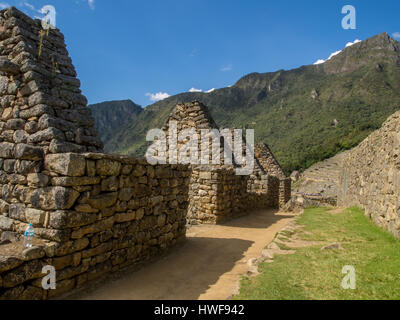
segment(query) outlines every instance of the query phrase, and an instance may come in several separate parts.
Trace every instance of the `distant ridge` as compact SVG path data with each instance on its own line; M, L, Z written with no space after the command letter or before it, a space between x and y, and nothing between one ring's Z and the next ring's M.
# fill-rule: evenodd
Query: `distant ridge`
M129 154L143 155L147 147L145 136L149 128L161 128L164 122L177 103L197 100L207 105L213 118L219 127L255 128L256 142L264 142L269 145L286 173L296 169L304 169L315 163L335 155L339 152L355 146L373 131L381 126L388 116L400 109L400 44L386 33L383 33L348 47L324 63L317 65L309 65L288 71L282 70L266 73L251 73L241 78L231 87L219 89L210 93L188 92L173 96L147 107L137 114L135 119L113 128L108 136L110 140L105 141L108 151ZM102 126L99 122L99 131L102 132Z
M122 100L120 101L110 101L89 105L99 133L99 136L104 143L106 152L111 152L115 151L115 146L110 145L111 142L118 133L118 128L125 127L134 121L136 121L138 116L142 111L142 107L129 100Z

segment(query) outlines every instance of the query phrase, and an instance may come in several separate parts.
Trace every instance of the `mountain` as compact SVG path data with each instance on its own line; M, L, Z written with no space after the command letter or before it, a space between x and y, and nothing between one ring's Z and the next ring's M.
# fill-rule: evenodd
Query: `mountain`
M105 141L109 151L125 154L143 155L149 144L144 141L148 129L161 128L176 103L199 100L209 107L212 116L220 127L255 128L256 142L267 142L286 172L298 169L304 169L341 151L354 147L382 124L389 115L400 109L400 43L393 39L386 33L376 36L348 47L325 63L317 65L310 65L287 71L283 70L267 73L254 73L244 76L233 87L219 89L209 93L184 93L173 96L147 107L137 114L135 119L106 130L112 132L111 142Z
M94 117L99 136L105 145L105 151L110 152L116 152L115 143L119 140L121 133L124 137L126 135L118 128L124 128L137 120L139 115L143 111L142 107L129 100L124 100L120 101L111 101L90 105L89 106Z

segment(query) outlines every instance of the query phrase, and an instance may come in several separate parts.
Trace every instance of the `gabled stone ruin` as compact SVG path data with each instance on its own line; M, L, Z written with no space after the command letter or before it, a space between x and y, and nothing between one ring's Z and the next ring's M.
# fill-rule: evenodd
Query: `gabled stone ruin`
M0 51L0 63L1 127L2 153L23 160L31 160L32 156L26 155L30 153L38 155L51 153L70 152L102 152L103 144L97 137L97 133L94 127L94 121L87 107L87 99L81 94L80 82L76 77L76 72L66 49L63 35L57 30L51 30L47 35L41 28L40 20L35 21L14 8L1 11L0 22L0 38L1 42Z
M286 179L286 176L281 167L279 163L276 159L268 145L264 143L260 143L255 146L255 158L256 158L259 165L264 172L270 175L275 176L281 179Z
M220 145L214 146L214 154L220 154L220 163L215 165L212 161L213 147L211 137L206 143L209 155L209 164L201 164L191 165L191 178L189 188L189 200L188 219L190 223L219 223L232 218L247 214L251 210L266 208L281 208L291 197L291 180L286 177L279 164L266 144L259 144L254 147L254 169L251 175L238 175L236 169L240 167L234 156L232 148L225 149L224 138L220 137ZM166 133L168 142L168 134L169 124L173 121L177 122L177 137L185 129L193 129L192 137L196 136L199 142L197 146L198 155L201 155L202 147L200 141L202 130L207 130L219 129L205 105L200 102L196 101L191 103L178 104L166 121L163 129ZM176 144L177 153L191 138L188 138ZM231 154L232 164L224 164L224 156L227 152ZM246 153L246 142L243 138L242 146L244 156ZM233 134L232 127L225 129ZM168 144L167 155L170 147Z
M134 264L140 264L164 252L186 238L186 222L217 223L259 208L277 208L288 199L285 189L290 181L279 174L269 152L265 159L262 151L257 158L256 168L251 176L239 176L235 174L235 165L203 165L162 164L152 165L143 159L103 154L101 141L97 137L92 117L67 51L62 34L56 29L44 33L39 20L33 20L13 7L0 12L0 144L0 299L49 299L85 286L87 282ZM206 107L197 102L177 106L172 115L180 127L217 128ZM57 290L42 289L42 268L49 265L55 268L57 275ZM35 231L34 247L24 249L20 239L29 222L33 224Z

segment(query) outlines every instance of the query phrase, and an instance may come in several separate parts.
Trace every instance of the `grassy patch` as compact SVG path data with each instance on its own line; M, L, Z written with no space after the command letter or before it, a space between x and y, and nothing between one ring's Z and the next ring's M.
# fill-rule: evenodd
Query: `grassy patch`
M284 230L284 231L279 232L279 234L284 236L286 237L290 237L295 233L292 231L288 231Z
M328 244L339 242L345 250L320 250L322 245L299 249L293 255L277 256L272 264L262 263L259 267L260 275L251 279L246 278L242 280L240 294L234 299L264 299L322 299L400 299L400 241L371 223L364 215L363 211L357 208L350 208L339 214L330 214L327 209L319 208L306 209L304 214L299 218L298 223L304 226L304 230L312 233L303 233L301 237L306 240L322 241ZM347 265L354 266L356 271L356 282L357 288L353 290L345 290L340 286L343 278L342 268Z
M286 245L282 243L276 242L276 243L281 250L286 250L288 251L292 249Z

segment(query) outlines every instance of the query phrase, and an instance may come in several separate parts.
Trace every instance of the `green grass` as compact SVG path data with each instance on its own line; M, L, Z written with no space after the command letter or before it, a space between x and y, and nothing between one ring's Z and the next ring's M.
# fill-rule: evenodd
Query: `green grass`
M278 247L282 250L286 250L288 251L292 249L286 245L282 243L277 243ZM284 241L284 239L281 239L277 238L280 240Z
M321 241L327 244L339 242L345 250L321 250L322 245L298 249L294 255L281 255L276 257L273 263L263 263L259 265L260 276L250 279L246 278L242 280L240 294L233 299L268 300L290 300L294 299L303 300L315 299L322 300L330 299L334 300L369 299L367 300L382 299L387 300L400 299L400 241L385 231L380 229L364 216L364 212L357 208L350 208L339 214L332 214L325 208L310 208L299 218L298 223L304 226L304 230L313 233L309 234L302 233L301 237L306 240ZM342 268L347 265L354 266L356 271L356 290L344 290L340 285L345 275L341 274Z

